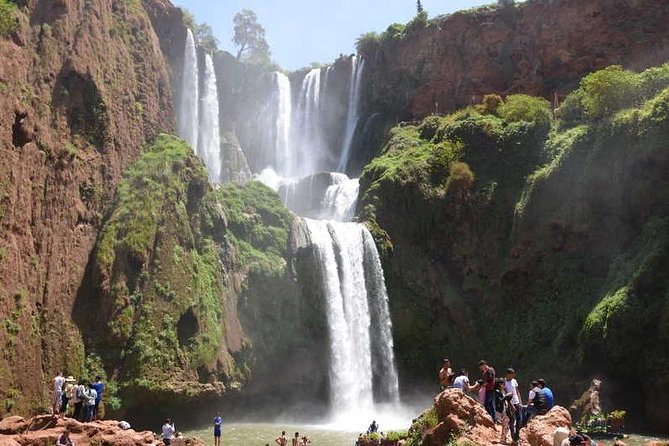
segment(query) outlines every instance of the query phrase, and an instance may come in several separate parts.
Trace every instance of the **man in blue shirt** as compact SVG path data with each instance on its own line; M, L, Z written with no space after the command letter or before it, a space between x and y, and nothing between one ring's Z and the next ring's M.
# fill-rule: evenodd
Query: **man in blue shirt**
M92 419L98 419L98 411L99 405L101 401L102 395L105 387L103 382L101 376L97 375L96 378L96 382L89 386L96 391L95 403L93 408Z
M554 396L551 389L546 386L545 381L544 379L541 379L537 380L539 387L539 388L543 390L546 396L548 410L550 410L554 405Z

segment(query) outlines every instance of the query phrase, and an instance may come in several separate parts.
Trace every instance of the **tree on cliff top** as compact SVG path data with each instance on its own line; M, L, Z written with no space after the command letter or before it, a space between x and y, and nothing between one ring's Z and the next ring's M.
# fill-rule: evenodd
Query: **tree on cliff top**
M234 36L232 40L238 48L237 58L251 64L262 65L271 65L269 46L265 39L265 29L258 22L256 14L252 10L244 9L235 15L233 20L234 24Z
M420 15L424 10L421 0L417 0L417 14Z

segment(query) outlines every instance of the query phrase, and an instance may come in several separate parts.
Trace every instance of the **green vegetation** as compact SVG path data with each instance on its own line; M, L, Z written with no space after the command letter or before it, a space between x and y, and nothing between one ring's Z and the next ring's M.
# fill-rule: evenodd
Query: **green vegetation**
M462 352L461 362L474 363L482 353L498 364L514 364L522 357L525 375L544 374L559 388L575 386L563 378L576 368L586 375L605 369L621 381L641 374L666 383L666 376L657 371L669 369L669 363L660 346L669 341L669 283L663 272L669 268L669 181L666 177L669 130L669 64L637 74L614 66L589 75L563 103L555 120L548 101L524 95L486 95L481 103L445 116L429 116L419 124L394 127L381 155L366 165L361 177L361 216L367 221L385 258L398 361L405 370L428 369L444 350ZM486 349L470 355L471 346L459 340L474 335ZM428 330L434 347L427 345L417 353L415 348ZM533 316L521 321L515 312L507 311L510 304Z
M260 182L251 182L245 185L228 184L216 191L216 195L224 207L228 220L230 232L230 239L236 248L239 263L247 267L253 272L279 276L285 274L289 232L293 217L285 207L276 193Z
M432 407L419 416L419 418L415 420L408 433L406 446L422 446L423 443L422 438L426 431L435 427L439 423L438 416L436 409Z
M221 263L225 225L208 182L206 170L187 144L174 137L162 133L127 172L118 188L115 201L98 241L95 256L97 274L108 279L100 283L98 306L109 309L102 326L89 328L89 339L94 340L90 352L100 354L104 364L124 364L120 378L119 394L133 405L138 389L147 392L164 392L165 380L192 380L192 372L212 375L225 382L244 379L225 349L225 290ZM111 400L110 409L116 409L121 401Z
M5 37L17 29L18 25L16 21L15 15L17 11L17 6L12 2L8 0L0 0L0 37Z

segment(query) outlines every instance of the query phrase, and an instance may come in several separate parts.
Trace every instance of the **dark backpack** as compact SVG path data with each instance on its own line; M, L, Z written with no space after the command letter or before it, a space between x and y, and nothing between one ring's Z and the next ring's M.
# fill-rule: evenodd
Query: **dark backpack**
M532 402L538 414L542 415L548 412L548 400L546 394L543 390L538 390L536 393L534 398Z

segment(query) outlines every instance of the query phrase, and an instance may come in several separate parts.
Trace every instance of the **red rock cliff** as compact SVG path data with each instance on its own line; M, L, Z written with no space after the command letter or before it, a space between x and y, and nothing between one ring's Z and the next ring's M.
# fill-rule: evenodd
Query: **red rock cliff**
M5 401L0 410L32 408L45 405L51 374L60 367L76 375L83 366L83 341L72 321L73 307L98 231L104 210L122 173L136 158L145 142L161 131L173 129L171 90L167 71L156 35L145 11L138 2L115 0L29 0L21 3L14 15L18 26L5 38L0 38L0 207L0 316L3 322L0 332L0 399Z

